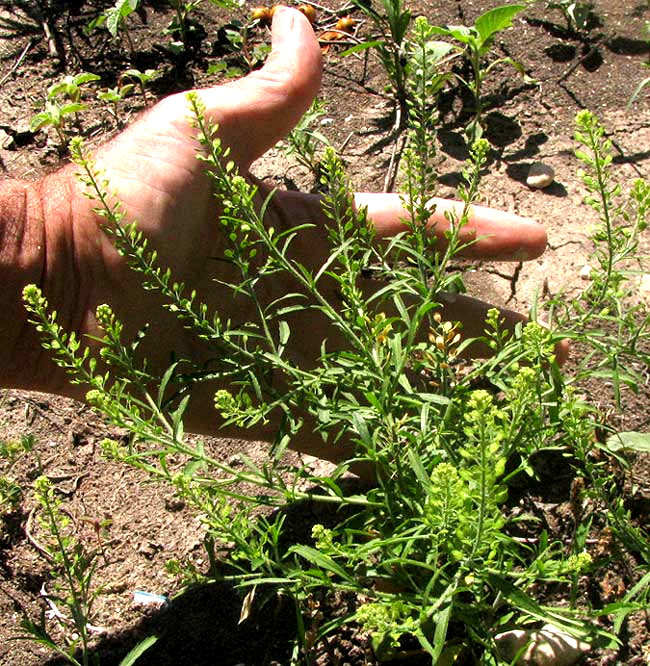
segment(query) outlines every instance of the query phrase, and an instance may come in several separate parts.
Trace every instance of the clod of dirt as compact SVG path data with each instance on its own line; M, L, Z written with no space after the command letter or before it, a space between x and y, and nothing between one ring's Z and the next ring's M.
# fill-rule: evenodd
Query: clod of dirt
M495 639L500 656L510 663L519 655L515 663L519 666L572 666L591 649L591 645L575 638L554 625L546 624L539 630L515 630L498 634Z
M555 176L554 169L550 166L541 162L536 162L531 165L526 182L529 187L540 189L548 187L554 182Z

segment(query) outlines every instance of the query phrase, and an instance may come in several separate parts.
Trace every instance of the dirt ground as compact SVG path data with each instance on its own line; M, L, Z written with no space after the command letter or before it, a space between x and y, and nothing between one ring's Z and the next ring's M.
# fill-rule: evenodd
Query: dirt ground
M48 564L40 552L34 532L30 484L40 473L50 476L85 541L96 544L93 520L110 521L97 581L106 587L96 602L97 654L103 666L115 665L144 636L157 633L161 640L137 663L160 664L271 666L288 664L287 642L292 610L279 605L274 614L239 622L240 603L233 591L218 585L199 587L160 608L134 603L134 591L144 591L172 597L180 591L179 581L165 572L164 563L171 559L190 559L199 569L207 567L200 521L167 489L149 482L141 473L101 457L99 442L117 434L86 406L56 397L7 390L0 392L0 442L34 435L35 449L15 462L10 473L28 490L18 510L4 517L0 537L0 663L15 666L63 663L33 642L8 640L20 633L19 622L24 610L36 618L44 604L39 592L48 586ZM527 9L497 41L496 53L518 59L536 84L528 84L511 69L499 68L488 83L487 134L496 151L482 187L482 203L543 221L549 236L549 250L539 259L522 266L475 263L466 275L470 292L488 301L526 312L540 293L554 293L567 286L580 290L589 248L588 232L596 217L582 202L585 190L576 174L579 165L573 153L573 117L583 107L594 111L607 127L615 149L616 178L624 185L650 172L650 86L629 109L625 104L648 71L643 66L650 53L641 28L650 17L650 3L639 0L601 0L593 4L600 23L585 35L568 32L559 10L545 10L543 1ZM29 119L42 103L47 86L64 72L92 71L101 75L101 87L114 86L120 73L132 66L161 68L153 88L156 96L220 80L206 73L209 65L220 59L221 27L233 17L205 2L196 10L205 34L192 57L183 62L163 48L170 39L160 33L172 17L164 3L144 2L145 12L132 19L131 54L98 32L86 35L82 29L102 8L100 0L52 3L49 42L34 3L0 0L0 167L4 177L35 177L56 167L60 160L53 132L29 132ZM322 97L329 105L320 129L343 154L355 189L382 191L392 152L392 103L385 94L386 78L373 56L340 58L335 47L326 54ZM437 138L441 196L453 196L464 157L462 100L455 85L441 97L441 127ZM624 627L623 646L618 653L592 653L585 661L591 664L650 664L650 633L646 617L636 614ZM558 531L565 522L572 473L560 464L531 493ZM471 23L484 10L500 4L489 0L416 0L411 7L437 24ZM280 187L310 189L314 184L311 175L276 147L252 171ZM364 636L349 627L318 657L318 664L376 664ZM640 457L625 480L630 507L645 528L650 498L650 468ZM623 430L649 430L650 418L647 395L627 396L624 410L611 418ZM116 131L115 124L92 94L85 100L93 109L82 116L82 132L93 141L103 141ZM624 574L630 562L620 562L592 586L604 597L619 598L632 579ZM231 460L242 449L253 457L263 457L266 444L216 439L207 442L212 454ZM555 184L543 190L530 189L525 182L531 162L542 161L555 169ZM124 105L127 119L140 112L140 99L133 95ZM614 409L596 386L588 397L605 409ZM321 10L319 20L323 26L334 14ZM244 20L251 7L248 3L236 14ZM327 7L341 11L343 4L326 0ZM0 474L8 473L7 463L0 460ZM366 34L370 26L360 23L360 34Z

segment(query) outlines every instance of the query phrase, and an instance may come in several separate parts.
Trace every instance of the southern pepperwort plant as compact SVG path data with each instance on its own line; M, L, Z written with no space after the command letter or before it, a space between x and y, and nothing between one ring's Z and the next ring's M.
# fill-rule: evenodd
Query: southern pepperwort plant
M605 639L574 606L547 608L533 596L546 583L570 588L587 559L542 535L537 539L517 539L506 507L510 480L530 472L528 456L546 446L571 447L592 437L590 424L574 394L568 394L554 358L554 337L537 322L506 331L497 310L489 311L481 343L492 350L491 358L461 365L461 356L471 344L458 322L445 320L440 293L462 290L462 275L452 270L450 261L462 248L461 231L476 195L489 144L476 142L459 192L466 209L457 217L449 216L444 245L431 235L429 202L434 190L432 106L439 73L430 71L426 55L433 32L423 18L414 27L413 100L409 107L410 135L404 170L406 216L403 234L377 244L363 209L355 212L343 166L330 148L323 157L323 208L329 220L330 255L321 267L311 270L292 257L291 244L307 225L273 229L264 222L271 196L259 206L257 188L237 173L196 95L188 95L200 151L220 206L226 258L238 274L222 287L247 296L253 304L251 321L233 323L203 304L170 274L122 208L108 193L109 185L78 141L72 150L85 185L117 249L141 275L144 288L159 291L168 307L220 362L208 371L180 358L158 378L137 354L143 332L134 340L123 340L122 326L108 305L99 306L96 316L104 331L100 364L75 335L62 330L37 287L25 288L25 301L45 345L76 382L90 385L87 400L132 435L128 445L106 442L105 452L175 487L177 493L196 508L204 523L212 575L228 580L243 590L242 620L278 593L295 600L298 634L293 663L312 663L322 641L344 623L356 623L369 633L378 657L389 658L415 650L430 654L432 663L464 656L490 664L499 662L496 636L505 630L550 623L576 636ZM215 382L215 419L246 428L272 419L280 424L267 460L258 464L242 455L243 465L231 465L212 456L203 444L186 435L182 421L198 382ZM308 468L288 461L285 450L309 423L334 448L345 440L355 451L326 478L313 475ZM317 362L303 365L291 353L291 321L297 313L318 310L345 345L322 341ZM331 521L313 526L312 537L291 543L284 507L305 499L331 506ZM346 617L322 618L318 606L341 592L353 595L359 604ZM372 488L348 494L341 477L354 464L372 470ZM297 289L270 303L259 297L266 280L285 279ZM364 278L370 272L376 277L372 289ZM184 569L189 577L206 575Z

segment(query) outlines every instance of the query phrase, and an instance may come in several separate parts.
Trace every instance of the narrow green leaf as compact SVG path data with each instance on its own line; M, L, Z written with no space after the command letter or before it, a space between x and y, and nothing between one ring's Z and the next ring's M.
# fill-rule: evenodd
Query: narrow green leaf
M181 401L175 411L171 414L172 420L172 426L175 440L180 441L183 439L184 433L183 417L188 405L191 395L186 395Z
M429 488L431 485L431 480L425 469L421 459L415 450L409 448L407 451L407 456L411 467L423 488Z
M286 344L289 339L290 335L290 328L288 324L285 320L281 320L278 325L279 329L279 341L282 346L286 345Z
M343 57L366 50L379 47L384 43L380 40L376 40L372 41L369 41L358 44L344 51L340 55Z
M160 381L156 403L156 404L159 409L162 408L166 390L169 383L175 371L178 364L173 362L165 372L163 376Z
M144 639L133 648L124 658L120 663L119 666L132 666L144 652L157 642L158 638L156 635L150 636Z
M650 77L647 77L639 83L629 100L627 106L628 110L630 108L635 100L644 88L650 84Z
M507 601L515 607L534 618L543 622L552 624L565 630L573 636L587 640L593 636L594 632L605 634L607 632L600 632L596 627L578 619L572 619L563 614L561 609L554 609L542 606L522 590L503 577L492 573L487 577L490 585L499 591Z
M291 547L290 552L294 553L306 560L311 564L319 568L333 573L346 581L349 577L343 568L335 562L332 558L316 549L308 546L299 544Z
M454 604L451 599L443 610L436 616L436 628L434 634L434 648L435 652L432 655L432 663L437 663L446 644L447 633L450 619Z
M365 444L370 445L372 441L371 437L364 418L357 412L352 414L352 419L353 425L358 434L361 439Z

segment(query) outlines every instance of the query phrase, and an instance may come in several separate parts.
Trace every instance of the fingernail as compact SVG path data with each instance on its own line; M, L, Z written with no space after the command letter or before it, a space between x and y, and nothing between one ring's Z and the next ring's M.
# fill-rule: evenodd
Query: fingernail
M273 15L272 28L272 45L276 47L282 42L288 39L288 34L293 30L294 24L294 12L289 10L285 5L278 5Z
M283 5L276 5L273 15L273 19L272 26L275 27L287 28L291 26L287 25L283 25L289 22L289 20L292 16L292 12L288 11L288 7Z

